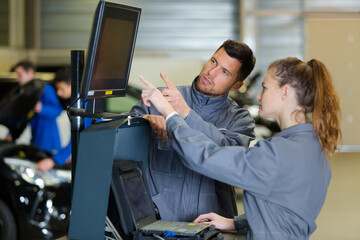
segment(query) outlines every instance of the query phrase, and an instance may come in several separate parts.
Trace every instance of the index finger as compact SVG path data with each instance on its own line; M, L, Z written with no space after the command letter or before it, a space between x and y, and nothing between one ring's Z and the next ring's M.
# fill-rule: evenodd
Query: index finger
M176 87L172 82L164 73L160 73L161 78L163 79L166 85L169 89L173 88L177 88Z
M147 80L142 76L140 74L139 79L149 88L155 88L155 86L153 85Z

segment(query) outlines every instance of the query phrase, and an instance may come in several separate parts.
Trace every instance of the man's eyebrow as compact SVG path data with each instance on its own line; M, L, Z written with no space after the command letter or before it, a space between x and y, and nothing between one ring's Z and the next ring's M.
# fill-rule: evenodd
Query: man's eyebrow
M226 68L222 66L221 67L222 69L229 73L230 76L234 75ZM211 59L214 60L215 60L216 63L218 63L217 59L216 59L213 55Z
M230 76L232 76L232 74L229 70L224 67L222 67L222 69L229 73Z

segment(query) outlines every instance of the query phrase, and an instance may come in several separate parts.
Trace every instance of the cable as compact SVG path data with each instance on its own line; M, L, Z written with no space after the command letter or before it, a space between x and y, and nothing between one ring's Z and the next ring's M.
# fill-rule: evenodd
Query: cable
M79 98L78 96L75 100L74 99L72 103L71 101L71 103L67 108L67 112L66 110L67 114L68 117L71 121L72 117L69 110L81 97L80 95Z
M165 239L156 234L153 234L154 237L160 239L161 240L165 240Z
M110 228L112 232L115 237L116 240L123 240L122 238L112 223L108 216L106 216L106 225Z

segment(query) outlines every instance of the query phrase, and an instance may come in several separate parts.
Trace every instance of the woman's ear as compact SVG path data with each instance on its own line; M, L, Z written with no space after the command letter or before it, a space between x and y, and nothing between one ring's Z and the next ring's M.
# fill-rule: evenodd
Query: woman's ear
M237 81L232 87L230 90L231 91L237 90L241 88L243 84L243 82L241 81Z
M281 92L282 100L286 99L290 94L291 93L291 89L289 85L285 84L287 85L282 86L281 88Z

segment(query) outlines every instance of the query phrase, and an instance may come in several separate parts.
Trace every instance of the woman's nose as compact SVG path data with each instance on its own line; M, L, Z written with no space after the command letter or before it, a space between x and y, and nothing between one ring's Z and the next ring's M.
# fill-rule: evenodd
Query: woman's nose
M259 93L256 97L256 98L259 102L261 98L261 93Z

